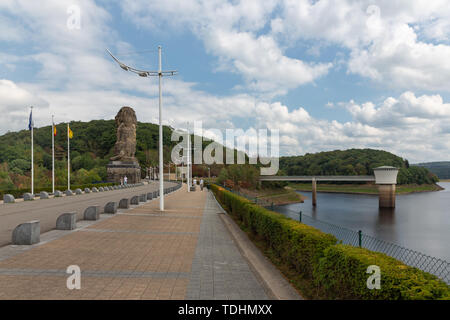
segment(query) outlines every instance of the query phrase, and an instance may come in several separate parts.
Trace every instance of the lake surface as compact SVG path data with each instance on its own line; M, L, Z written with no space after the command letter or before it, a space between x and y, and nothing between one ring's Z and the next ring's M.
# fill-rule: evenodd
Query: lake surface
M378 209L378 195L367 195L324 193L317 193L317 206L314 210L311 201L311 192L299 192L308 198L305 202L276 207L275 210L292 218L298 220L300 210L306 215L316 219L355 230L360 230L365 234L409 248L437 258L445 259L450 263L450 183L439 183L445 190L437 192L427 192L402 195L396 195L396 209Z

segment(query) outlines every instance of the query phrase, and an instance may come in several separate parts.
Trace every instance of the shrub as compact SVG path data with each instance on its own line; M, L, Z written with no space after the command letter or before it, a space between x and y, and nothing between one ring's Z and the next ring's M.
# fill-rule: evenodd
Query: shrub
M226 190L217 185L211 183L210 187L225 210L247 227L251 233L259 238L276 254L283 264L295 270L297 274L308 281L309 287L317 289L321 296L333 299L387 299L391 300L404 299L450 299L450 289L446 284L432 275L415 268L407 266L401 262L384 254L337 243L337 239L333 236L311 227L259 206L246 199ZM381 270L381 289L368 289L366 284L369 276L366 272L369 265L378 265Z
M282 260L306 277L312 277L314 268L317 266L325 248L336 243L337 239L333 236L322 232L314 228L297 222L280 214L261 207L216 185L211 185L211 190L216 194L219 201L229 213L245 224L250 229L252 233L263 239L267 246L277 253Z
M360 248L339 244L326 249L324 255L320 260L319 267L316 272L317 283L324 289L328 297L336 299L380 299L399 300L424 299L428 300L437 299L450 299L450 289L445 283L429 273L424 272L416 268L410 267L395 259L384 254ZM375 289L369 290L366 285L367 278L371 275L365 273L369 265L375 265L380 268L381 276L381 282L380 289Z

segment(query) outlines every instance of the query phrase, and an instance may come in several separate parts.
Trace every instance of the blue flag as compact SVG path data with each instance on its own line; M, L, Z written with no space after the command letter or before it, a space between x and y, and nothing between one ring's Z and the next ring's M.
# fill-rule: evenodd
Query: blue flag
M31 132L32 127L34 127L34 125L32 117L32 110L31 110L29 118L29 125L28 127Z

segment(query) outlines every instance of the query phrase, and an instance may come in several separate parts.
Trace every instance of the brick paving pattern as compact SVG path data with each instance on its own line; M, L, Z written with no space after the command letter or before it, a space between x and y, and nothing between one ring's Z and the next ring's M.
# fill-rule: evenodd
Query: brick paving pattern
M11 246L0 248L0 299L263 299L267 298L261 285L255 277L217 214L220 210L209 191L187 193L185 187L176 192L165 196L165 213L158 212L159 200L154 200L106 218L103 214L101 220L70 232L58 232L48 237L48 241L24 250L24 247ZM65 271L69 265L78 265L81 270L81 290L69 290L65 284L69 275ZM40 238L45 238L47 234L43 234Z

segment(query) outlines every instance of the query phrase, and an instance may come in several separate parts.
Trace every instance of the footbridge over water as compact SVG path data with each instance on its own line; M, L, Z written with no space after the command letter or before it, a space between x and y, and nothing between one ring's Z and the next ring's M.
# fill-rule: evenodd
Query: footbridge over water
M387 166L382 166L374 169L374 176L260 176L259 181L312 181L312 202L313 206L317 206L317 181L333 181L356 182L374 182L378 185L379 191L379 208L395 208L395 193L397 180L398 168Z

